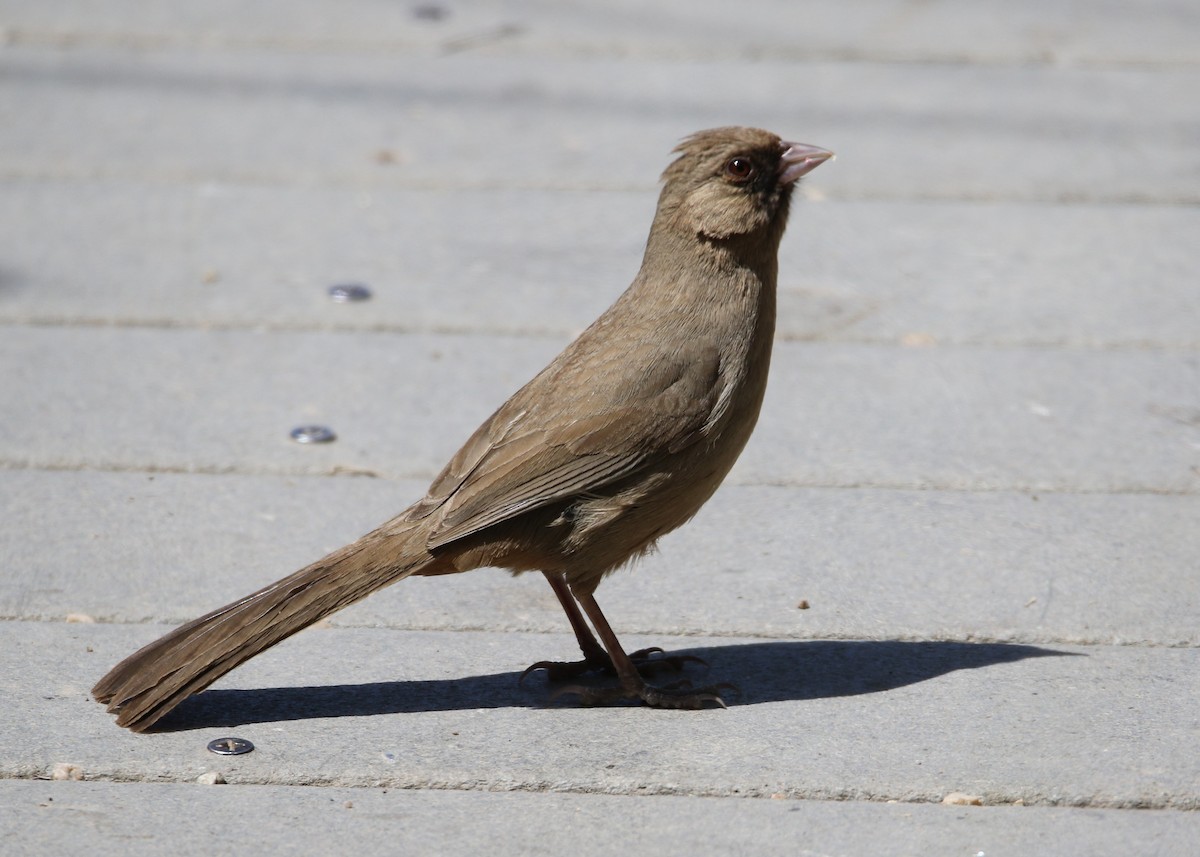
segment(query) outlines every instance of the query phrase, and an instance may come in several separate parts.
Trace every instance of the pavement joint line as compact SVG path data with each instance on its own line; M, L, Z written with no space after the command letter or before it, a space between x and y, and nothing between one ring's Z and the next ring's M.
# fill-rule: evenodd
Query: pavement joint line
M299 167L286 173L230 172L199 172L163 169L139 171L85 167L72 170L16 169L0 164L0 182L130 182L142 185L185 185L190 186L221 185L297 189L343 189L348 190L445 192L468 191L480 192L541 191L592 193L621 193L645 195L657 192L657 186L643 183L629 184L555 181L525 182L470 180L458 182L411 177L399 178L370 171L312 174Z
M328 333L351 335L420 336L555 340L568 341L579 329L536 327L489 327L435 324L416 326L385 322L367 323L240 322L228 320L211 321L164 318L124 318L55 315L0 318L0 327L72 329L128 329L169 331L281 333L289 334ZM1144 340L1110 341L1048 339L957 339L937 338L935 344L924 346L906 346L896 337L859 337L842 335L840 330L833 333L792 334L780 331L776 335L776 341L796 344L861 346L899 349L903 351L949 349L984 351L1028 351L1189 354L1200 352L1200 341L1184 343L1163 343Z
M765 634L734 630L713 630L693 628L663 630L647 627L622 626L619 630L622 635L664 638L681 641L692 639L732 639L813 642L867 642L948 643L978 645L1005 645L1072 646L1084 648L1199 649L1200 640L1167 642L1139 639L1126 639L1113 636L1078 637L1060 637L1024 633L1004 634L902 634L871 636L833 633L809 634L780 632ZM414 623L381 624L377 622L360 624L339 622L335 616L330 624L315 630L376 630L402 634L415 633L480 634L517 634L568 639L572 636L565 630L549 630L543 627L511 625L441 625ZM73 625L97 625L131 627L150 626L175 627L195 618L191 615L174 618L118 619L95 615L90 623L68 622L64 616L0 614L0 622Z
M792 48L768 45L749 46L733 50L689 50L673 45L616 48L610 44L561 40L554 43L541 42L501 54L494 59L521 59L534 56L577 59L634 59L656 61L693 62L775 61L800 64L843 63L898 65L964 66L1101 70L1188 70L1200 66L1200 60L1164 60L1147 57L1119 60L1064 56L1047 49L1018 50L1007 56L956 52L857 50L850 48ZM4 28L0 40L6 46L61 49L160 50L188 49L208 53L266 51L286 53L393 55L398 50L427 50L430 54L448 56L467 52L476 47L490 47L527 32L520 22L513 21L458 34L446 39L391 39L242 37L216 33L156 32L150 33L55 30L20 27Z
M438 791L591 795L639 797L680 797L726 799L915 804L940 804L945 794L923 791L909 794L868 791L864 789L805 789L771 788L695 789L652 783L632 784L627 788L608 787L602 788L556 782L530 780L494 781L477 780L443 781L399 778L321 777L282 781L268 777L239 775L231 775L229 786L251 785L302 788L345 788L408 791ZM1004 792L983 792L983 806L978 808L1012 806L1086 809L1195 811L1200 808L1200 800L1189 796L1172 796L1117 798L1077 795L1072 796L1044 795L1014 791ZM195 780L186 776L175 778L106 774L89 776L85 774L83 782L166 784L191 784ZM45 771L12 770L0 767L0 779L43 782L52 781ZM963 811L963 806L948 806L947 811ZM945 792L954 791L949 784Z
M208 184L296 189L340 189L377 192L410 191L450 192L534 192L656 194L658 186L645 183L610 183L579 181L542 181L528 182L473 180L450 182L440 179L388 176L372 171L314 174L299 168L283 173L194 172L185 170L131 170L88 167L71 170L15 169L0 164L0 183L30 181L81 182L116 181L150 185L177 185L200 186ZM962 191L951 193L909 191L883 192L834 191L802 188L806 204L870 202L969 203L984 205L1024 204L1054 206L1078 206L1192 208L1200 204L1200 194L1185 192L1170 196L1129 193L1098 195L1069 190L1044 195Z
M212 476L235 476L285 478L376 478L388 481L431 481L436 475L435 471L386 472L364 467L338 465L327 469L259 468L251 469L236 465L152 465L117 462L79 462L57 461L41 462L0 457L0 471L31 471L97 473L128 473ZM964 486L932 483L893 483L747 479L734 477L723 483L730 486L774 488L785 490L808 490L948 493L953 494L1019 494L1035 496L1138 496L1192 497L1200 495L1200 488L1186 489L1138 485L1101 488L1088 488L1021 484Z

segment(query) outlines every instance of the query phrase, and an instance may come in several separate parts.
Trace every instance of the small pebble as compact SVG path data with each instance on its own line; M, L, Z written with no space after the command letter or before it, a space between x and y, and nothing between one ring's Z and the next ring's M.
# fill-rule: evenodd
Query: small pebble
M79 781L83 779L83 769L77 765L69 763L56 763L52 770L51 779L58 781Z
M209 785L226 784L226 780L220 772L213 771L204 773L197 777L196 782L202 785Z

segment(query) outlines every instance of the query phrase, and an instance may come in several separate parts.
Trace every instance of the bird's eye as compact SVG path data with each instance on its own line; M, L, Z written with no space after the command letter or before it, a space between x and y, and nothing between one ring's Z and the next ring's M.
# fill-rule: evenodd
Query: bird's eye
M727 176L736 181L744 181L750 178L754 172L754 164L749 158L743 157L735 157L727 161L724 169Z

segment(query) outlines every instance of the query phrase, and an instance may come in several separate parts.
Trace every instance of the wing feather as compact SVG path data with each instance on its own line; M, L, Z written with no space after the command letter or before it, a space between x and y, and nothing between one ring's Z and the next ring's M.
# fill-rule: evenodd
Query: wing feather
M437 480L425 502L437 504L441 519L432 531L427 546L433 550L537 508L595 491L633 475L662 453L676 452L700 439L719 395L719 356L714 348L660 362L623 397L624 405L602 409L585 418L571 420L553 419L565 412L562 408L531 407L519 409L514 418L505 414L518 397L506 404L478 431ZM439 486L446 492L442 497L435 496Z

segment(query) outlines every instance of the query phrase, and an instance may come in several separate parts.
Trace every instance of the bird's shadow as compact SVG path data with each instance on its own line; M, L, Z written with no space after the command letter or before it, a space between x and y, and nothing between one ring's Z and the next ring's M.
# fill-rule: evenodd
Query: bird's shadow
M789 641L733 644L680 650L708 661L709 670L689 666L684 675L696 685L727 680L736 682L741 692L728 700L733 705L826 698L884 692L964 669L976 669L1038 657L1075 654L1027 645L994 643L873 641ZM573 696L551 704L551 686L534 676L519 685L519 671L450 679L378 682L347 685L210 690L189 699L156 725L155 731L177 731L209 727L233 727L247 724L338 717L491 708L572 705Z

